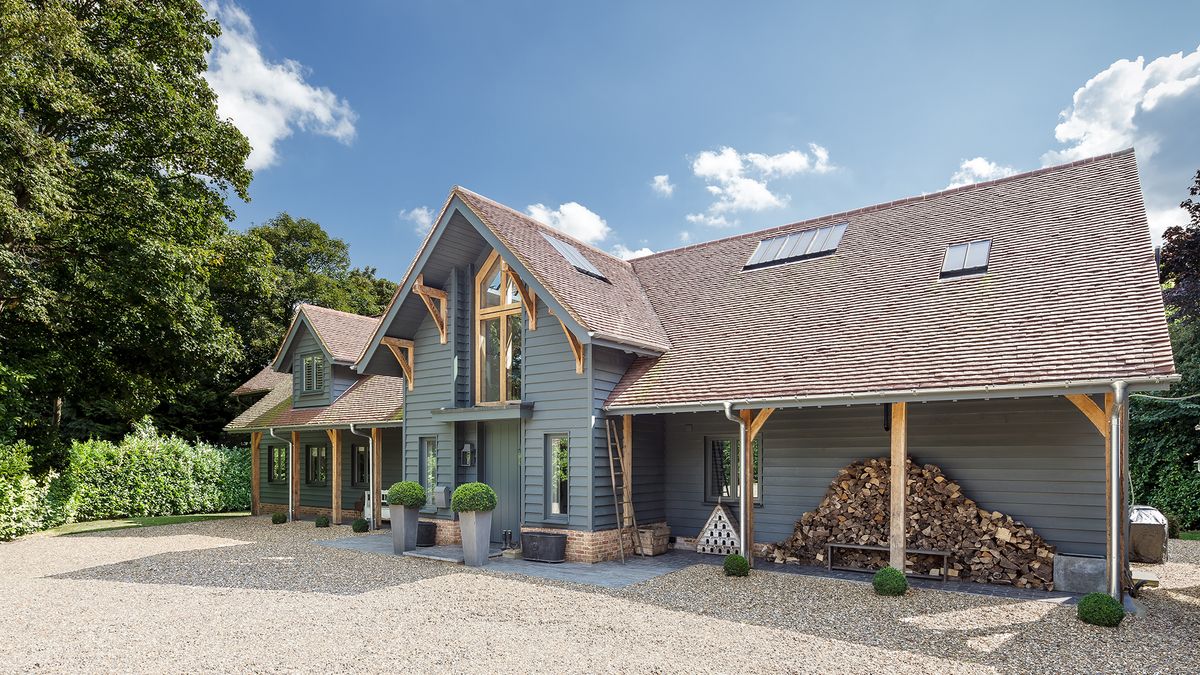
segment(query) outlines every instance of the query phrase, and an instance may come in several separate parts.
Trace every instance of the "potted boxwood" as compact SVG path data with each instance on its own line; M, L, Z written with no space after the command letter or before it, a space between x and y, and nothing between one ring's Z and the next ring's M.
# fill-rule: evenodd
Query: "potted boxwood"
M421 485L413 481L402 481L393 484L386 494L391 513L391 524L394 553L398 555L406 551L415 550L418 528L419 510L426 504L426 493Z
M490 546L490 535L492 512L497 506L497 495L491 487L483 483L475 482L460 485L452 495L451 506L454 511L459 514L461 535L464 555L464 563L469 566L482 566L487 563Z

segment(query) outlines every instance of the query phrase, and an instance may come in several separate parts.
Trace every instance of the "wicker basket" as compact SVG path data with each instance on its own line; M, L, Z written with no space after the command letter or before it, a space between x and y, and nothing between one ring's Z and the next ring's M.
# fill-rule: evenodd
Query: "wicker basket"
M638 544L634 552L644 555L660 555L667 552L670 534L670 527L665 523L656 523L638 529Z

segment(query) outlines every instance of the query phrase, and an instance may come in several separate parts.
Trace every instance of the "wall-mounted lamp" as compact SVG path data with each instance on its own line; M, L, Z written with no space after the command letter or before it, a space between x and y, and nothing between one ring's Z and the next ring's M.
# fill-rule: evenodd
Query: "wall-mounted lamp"
M475 465L476 461L476 453L471 443L468 442L460 449L459 462L460 467L471 467Z

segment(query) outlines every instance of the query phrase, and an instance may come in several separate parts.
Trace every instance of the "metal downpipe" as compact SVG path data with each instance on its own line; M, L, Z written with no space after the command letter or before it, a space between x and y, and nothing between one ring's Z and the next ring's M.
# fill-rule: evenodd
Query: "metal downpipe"
M739 547L742 555L747 561L751 561L751 544L748 540L749 510L751 507L749 491L745 489L746 483L745 449L746 427L741 417L733 413L732 407L733 403L728 401L723 403L724 413L727 418L739 425L737 460L739 469L738 474L739 498Z
M1123 496L1124 477L1122 472L1124 454L1126 450L1126 410L1128 403L1127 383L1123 381L1113 382L1113 403L1109 424L1108 473L1111 478L1111 483L1108 487L1109 510L1109 531L1107 556L1109 561L1107 567L1108 577L1107 582L1109 594L1118 601L1122 601L1125 561L1121 556L1124 525L1128 518L1125 500Z
M294 469L293 464L294 452L293 445L290 440L278 437L275 433L273 428L268 428L268 435L277 440L282 441L288 446L287 463L288 470L287 474L288 488L288 518L289 522L294 520L294 515L293 492L292 488L293 482L293 473Z
M375 520L380 517L379 508L381 508L378 503L379 497L375 492L375 474L376 468L374 460L373 436L369 434L362 434L355 429L355 423L350 423L348 430L351 434L368 439L368 465L369 469L368 486L369 504L371 508L372 518L368 520L368 529L376 529L374 525Z

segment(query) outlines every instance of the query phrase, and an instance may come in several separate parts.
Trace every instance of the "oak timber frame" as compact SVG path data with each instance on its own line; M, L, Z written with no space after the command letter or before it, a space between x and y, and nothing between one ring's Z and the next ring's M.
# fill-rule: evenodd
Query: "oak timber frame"
M448 304L448 297L446 291L424 285L423 273L418 275L411 291L422 299L439 333L441 344L447 344Z
M415 365L414 344L413 340L390 337L385 337L380 340L390 351L400 366L406 381L407 389L411 391L414 387L414 378L413 373Z
M475 404L482 406L519 402L520 397L508 398L512 362L505 355L509 347L509 318L515 316L520 320L524 329L524 311L528 291L500 256L498 251L493 250L475 276L473 289L474 303L473 330L475 371L473 379L474 384ZM481 327L487 322L497 320L499 345L499 383L497 400L486 400L484 386L486 364L486 338ZM498 275L500 304L486 308L483 301L485 284ZM536 306L531 306L527 314L536 315ZM510 302L508 298L515 298L516 302Z
M331 445L332 464L331 479L331 523L336 524L342 524L342 487L341 464L341 439L340 432L335 429L327 429L326 433Z
M1128 521L1128 510L1125 478L1128 474L1125 435L1127 431L1122 410L1117 409L1113 393L1105 393L1103 410L1090 395L1070 394L1065 396L1088 420L1102 436L1105 448L1106 562L1106 579L1110 580L1109 593L1119 600L1125 586L1130 584L1124 564L1128 559L1125 532ZM1125 506L1126 513L1120 520L1120 525L1114 528L1114 501ZM1119 436L1121 457L1118 462L1114 462L1114 432ZM1119 579L1118 588L1113 588L1113 578ZM1121 564L1123 569L1113 570L1116 564ZM1117 560L1111 554L1114 549L1117 553ZM1120 467L1115 473L1114 466Z
M739 506L744 515L745 531L743 535L747 550L743 554L750 566L754 566L753 550L754 546L754 509L755 497L753 493L754 481L754 441L771 415L775 412L776 408L765 408L755 411L742 409L739 414L745 434L739 440L741 454L740 461L742 465ZM760 452L759 479L761 484L766 468L762 465Z
M890 403L890 436L889 537L889 565L902 573L906 573L906 522L905 505L907 493L907 404L903 402Z
M262 432L251 432L250 438L251 448L251 515L259 515L261 499L260 500L261 480L261 459L260 454L261 450Z

